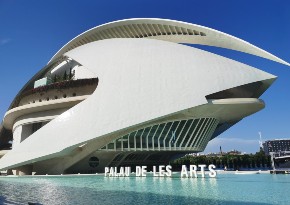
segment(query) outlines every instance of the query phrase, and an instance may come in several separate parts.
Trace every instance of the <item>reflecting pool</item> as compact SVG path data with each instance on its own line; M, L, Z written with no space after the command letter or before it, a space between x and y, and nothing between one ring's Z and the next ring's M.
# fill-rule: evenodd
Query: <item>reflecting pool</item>
M28 202L39 204L242 204L253 205L266 204L290 204L290 175L255 174L251 175L218 174L216 178L181 178L177 177L171 178L149 177L139 177L109 178L102 175L76 176L55 176L21 177L0 177L0 204L28 204Z

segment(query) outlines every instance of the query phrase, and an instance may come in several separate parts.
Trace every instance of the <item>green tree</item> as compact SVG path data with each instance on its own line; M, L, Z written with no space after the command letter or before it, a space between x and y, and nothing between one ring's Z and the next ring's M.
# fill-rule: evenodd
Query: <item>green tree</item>
M66 71L65 71L63 75L63 79L62 77L63 80L67 80L67 76L68 78Z

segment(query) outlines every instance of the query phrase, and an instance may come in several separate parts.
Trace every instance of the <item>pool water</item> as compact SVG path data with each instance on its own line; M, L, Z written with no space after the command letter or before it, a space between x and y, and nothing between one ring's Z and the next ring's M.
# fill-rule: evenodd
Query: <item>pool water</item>
M59 176L25 177L0 177L0 204L28 204L28 202L39 204L241 204L245 205L276 204L290 204L290 175L255 174L251 175L218 174L216 178L182 178L138 177L113 178L105 177L102 175L78 176Z

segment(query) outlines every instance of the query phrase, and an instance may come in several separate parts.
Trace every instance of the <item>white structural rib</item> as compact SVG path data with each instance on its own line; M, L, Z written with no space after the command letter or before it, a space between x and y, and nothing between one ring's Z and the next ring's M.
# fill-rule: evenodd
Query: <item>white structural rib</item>
M128 19L107 23L96 27L84 32L70 41L59 50L52 58L49 63L61 56L65 53L75 48L94 41L115 38L146 38L155 39L179 43L183 43L205 45L230 49L254 55L284 64L289 66L289 63L268 52L245 41L225 33L206 27L194 24L174 20L150 18L145 18L143 19Z

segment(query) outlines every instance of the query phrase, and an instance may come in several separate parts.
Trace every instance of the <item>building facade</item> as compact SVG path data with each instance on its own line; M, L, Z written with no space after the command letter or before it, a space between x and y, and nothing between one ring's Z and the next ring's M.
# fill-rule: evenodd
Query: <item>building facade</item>
M272 60L287 65L288 63L273 55L245 41L219 31L190 23L161 19L129 19L109 23L93 28L77 36L61 48L44 67L29 80L15 97L4 117L0 137L4 144L13 139L12 149L0 159L0 170L8 169L19 175L28 174L45 174L88 173L103 172L105 166L118 167L122 166L167 164L171 160L189 153L203 152L208 142L244 118L264 108L265 103L259 98L275 80L275 76L239 62L199 49L183 44L196 44L220 47L240 51Z
M290 139L276 139L274 140L268 140L263 143L263 149L265 153L265 154L269 155L270 153L283 152L290 152Z

